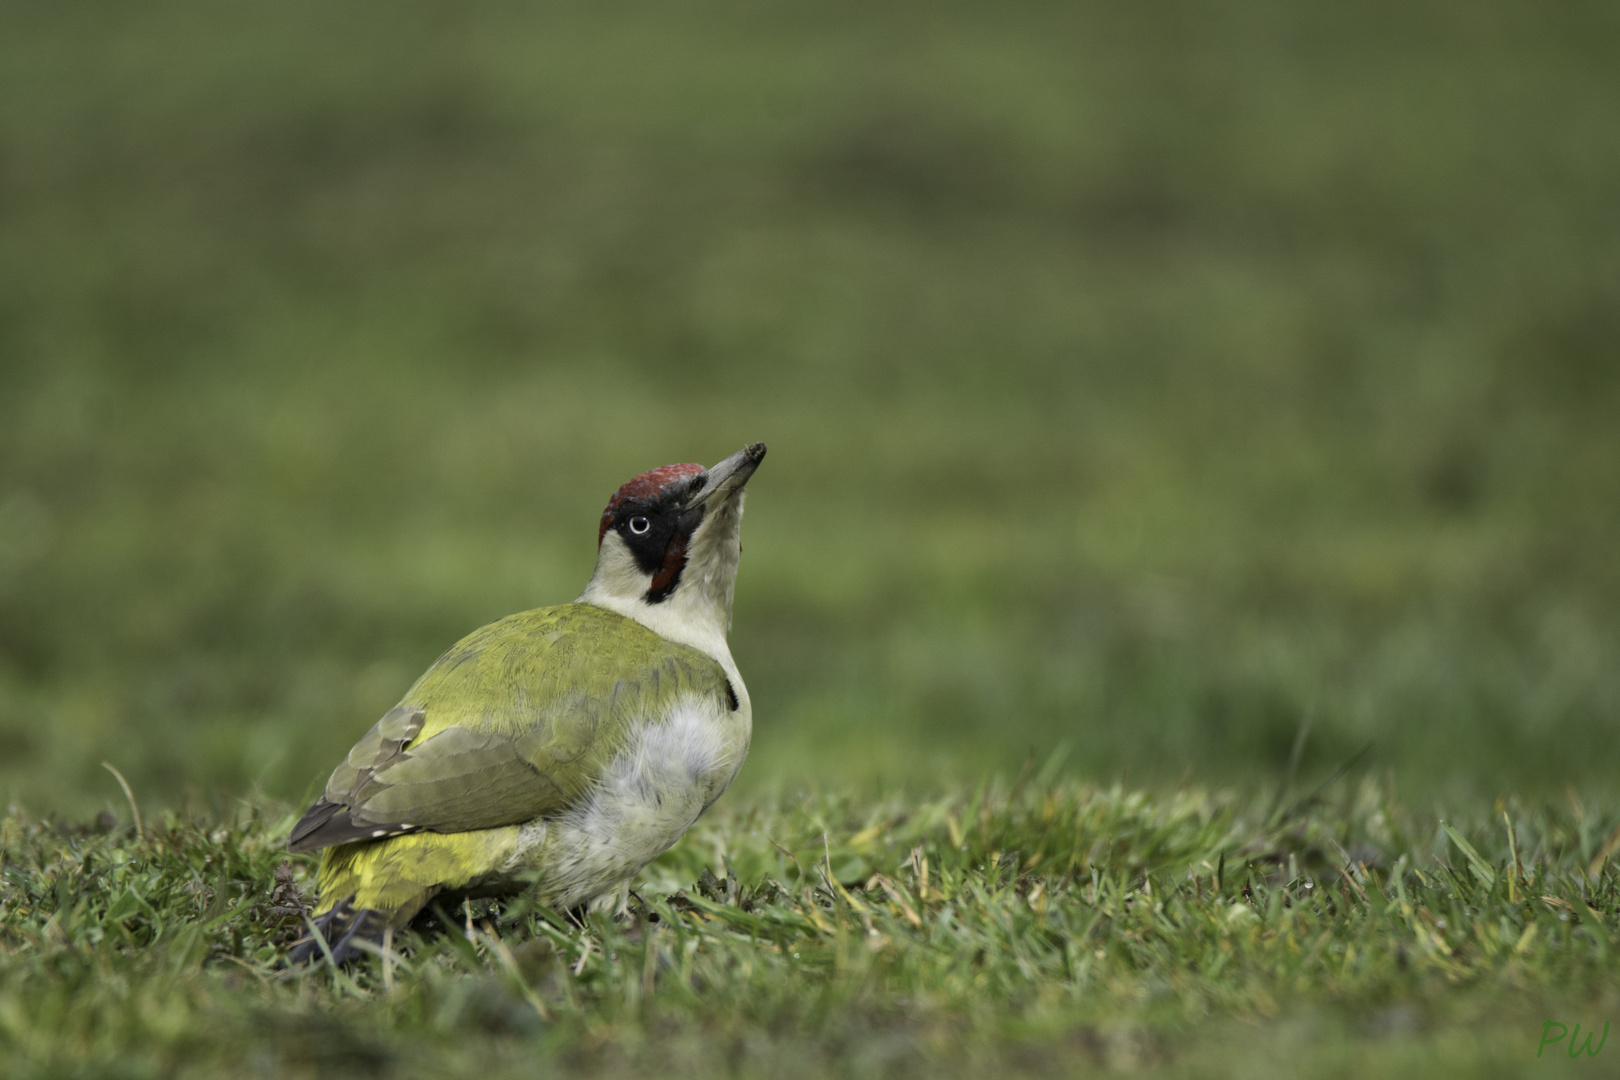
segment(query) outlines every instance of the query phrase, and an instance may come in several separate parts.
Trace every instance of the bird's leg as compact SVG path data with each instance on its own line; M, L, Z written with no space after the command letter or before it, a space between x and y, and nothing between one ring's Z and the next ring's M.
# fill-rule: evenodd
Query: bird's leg
M300 966L322 957L321 941L330 942L343 936L347 931L354 914L351 903L346 900L315 916L311 921L314 930L307 933L293 944L286 961L289 967Z

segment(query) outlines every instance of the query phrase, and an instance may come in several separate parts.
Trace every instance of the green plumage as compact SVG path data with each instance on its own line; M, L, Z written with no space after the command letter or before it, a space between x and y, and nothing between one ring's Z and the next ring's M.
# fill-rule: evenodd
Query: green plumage
M569 604L516 614L477 630L450 648L358 743L331 776L323 798L294 829L288 845L295 851L325 848L320 873L320 912L342 905L375 911L393 927L407 921L436 891L477 888L500 876L522 849L522 826L564 813L584 801L637 726L668 712L673 702L697 697L713 702L719 710L736 710L736 697L719 662L694 648L669 641L629 618L588 604Z

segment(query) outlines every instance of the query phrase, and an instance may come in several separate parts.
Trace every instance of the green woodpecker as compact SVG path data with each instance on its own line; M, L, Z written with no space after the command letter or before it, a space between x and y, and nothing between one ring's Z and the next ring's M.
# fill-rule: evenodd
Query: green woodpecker
M575 602L516 614L479 629L452 646L357 743L288 837L290 852L323 850L314 923L339 963L356 957L355 941L373 941L404 925L437 895L497 895L533 885L541 902L560 908L623 909L632 877L675 842L733 781L750 746L750 700L728 646L745 484L766 454L757 442L710 469L687 463L650 470L619 488L601 516L595 573ZM296 944L289 960L298 964L322 954L313 935Z

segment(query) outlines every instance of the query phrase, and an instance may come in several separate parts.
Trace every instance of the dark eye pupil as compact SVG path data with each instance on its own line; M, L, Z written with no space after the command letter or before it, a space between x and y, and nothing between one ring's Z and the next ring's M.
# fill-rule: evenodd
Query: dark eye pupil
M650 527L650 521L645 517L641 516L631 517L629 524L630 530L637 535L645 534Z

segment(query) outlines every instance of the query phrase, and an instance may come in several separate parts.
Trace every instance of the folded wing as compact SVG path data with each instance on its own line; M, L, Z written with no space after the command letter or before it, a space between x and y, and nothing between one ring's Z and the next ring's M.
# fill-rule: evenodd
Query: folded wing
M657 717L682 695L705 694L733 709L737 702L719 663L696 649L672 643L630 619L589 605L572 604L517 614L476 631L443 654L397 705L366 733L334 771L324 793L292 830L287 844L294 853L419 831L456 832L502 827L560 813L587 795L634 725Z

